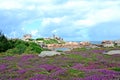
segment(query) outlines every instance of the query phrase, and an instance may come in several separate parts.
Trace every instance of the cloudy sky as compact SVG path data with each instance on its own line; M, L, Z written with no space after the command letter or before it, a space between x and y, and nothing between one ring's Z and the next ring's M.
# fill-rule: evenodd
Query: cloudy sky
M12 38L22 38L23 34L32 34L33 38L40 37L49 37L53 35L51 34L55 34L64 38L64 40L69 41L84 41L89 40L93 41L106 40L113 40L120 39L120 0L0 0L0 29L7 37Z

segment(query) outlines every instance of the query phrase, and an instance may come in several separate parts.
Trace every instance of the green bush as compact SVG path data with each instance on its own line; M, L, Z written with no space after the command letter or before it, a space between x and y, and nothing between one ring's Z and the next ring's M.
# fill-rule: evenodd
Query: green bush
M44 38L38 38L35 40L44 40Z
M16 53L20 54L24 53L25 49L26 51L27 46L24 44L20 44L16 46L17 52Z
M15 39L7 40L7 38L3 35L0 33L0 51L3 55L4 52L4 55L12 56L13 55L20 55L24 53L25 54L36 54L37 52L37 54L41 52L42 50L43 52L43 48L42 48L37 44L33 42L27 42L19 39Z
M120 71L120 67L116 67L114 68L111 69L115 71Z
M41 53L42 50L43 52L43 48L42 48L37 44L33 42L30 42L28 47L26 49L24 53L27 54L36 54Z
M4 52L11 48L12 48L12 46L9 41L4 35L4 33L3 35L0 31L0 52Z

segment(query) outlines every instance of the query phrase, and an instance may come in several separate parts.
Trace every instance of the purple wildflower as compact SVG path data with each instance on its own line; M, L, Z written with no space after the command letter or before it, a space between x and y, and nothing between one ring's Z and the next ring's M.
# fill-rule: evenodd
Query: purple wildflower
M55 72L51 73L51 76L55 77L53 76L63 75L61 74L65 75L63 74L68 70L64 69L61 69Z
M54 71L56 71L60 69L59 67L53 65L45 64L44 65L40 65L40 68L43 68L49 72Z
M77 64L72 67L72 68L80 70L84 68L83 64Z
M42 74L38 74L33 77L29 79L31 80L49 80L47 78L49 77L47 76Z
M23 74L27 71L23 69L16 71L20 74Z
M26 60L36 57L33 55L23 55L22 58L23 61L27 61Z
M91 52L96 53L102 53L106 51L102 50L94 50Z
M12 60L16 57L10 56L8 56L3 59L5 60Z
M7 67L8 66L4 64L0 64L0 71L2 71L6 69Z

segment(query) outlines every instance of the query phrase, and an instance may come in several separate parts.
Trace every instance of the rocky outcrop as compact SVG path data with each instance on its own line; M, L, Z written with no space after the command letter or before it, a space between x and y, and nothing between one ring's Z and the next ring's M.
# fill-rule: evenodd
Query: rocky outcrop
M114 54L120 54L120 50L111 50L113 51L104 52L103 54L113 55Z
M43 51L37 56L41 57L52 56L56 55L60 55L61 53L60 52L52 51Z
M85 41L87 42L80 42L80 45L84 46L88 46L92 43Z
M104 47L114 47L114 45L113 41L105 40L107 41L102 41L103 48Z

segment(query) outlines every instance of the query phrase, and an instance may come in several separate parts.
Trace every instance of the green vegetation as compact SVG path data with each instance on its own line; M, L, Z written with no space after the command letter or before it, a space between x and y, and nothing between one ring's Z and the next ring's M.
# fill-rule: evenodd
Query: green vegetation
M4 33L3 35L1 31L0 34L0 52L4 52L9 49L13 47L11 41L8 40L4 35Z
M4 36L5 35L0 32L0 52L1 54L10 56L15 55L19 55L24 53L25 54L36 54L41 52L42 50L43 52L43 48L42 48L37 44L33 42L28 42L18 39L13 39L9 40Z
M48 74L46 75L50 74L48 71L42 71L37 74Z
M61 50L57 50L57 52L64 52Z
M119 71L120 71L120 67L115 67L110 70Z
M45 39L43 38L37 38L36 41L43 40Z
M41 38L37 38L36 41L42 41L46 44L56 44L65 43L64 41L60 41L60 43L59 42L57 39L47 39Z
M91 58L86 58L80 55L76 54L69 54L68 57L75 60L79 62L83 62L87 63L91 61L93 61L93 59Z
M80 48L76 48L72 50L74 51L83 51L88 50L84 47Z
M81 71L74 69L69 69L68 72L69 75L75 77L84 77L84 75L85 75L83 71Z
M34 39L29 39L29 41L34 41Z
M14 48L7 50L6 53L8 55L12 55L19 54L19 55L24 53L25 54L35 54L39 53L43 50L40 46L33 42L27 42L20 40L16 40L14 44Z
M48 40L44 40L45 43L48 44L58 43L59 42L55 39L50 39Z

